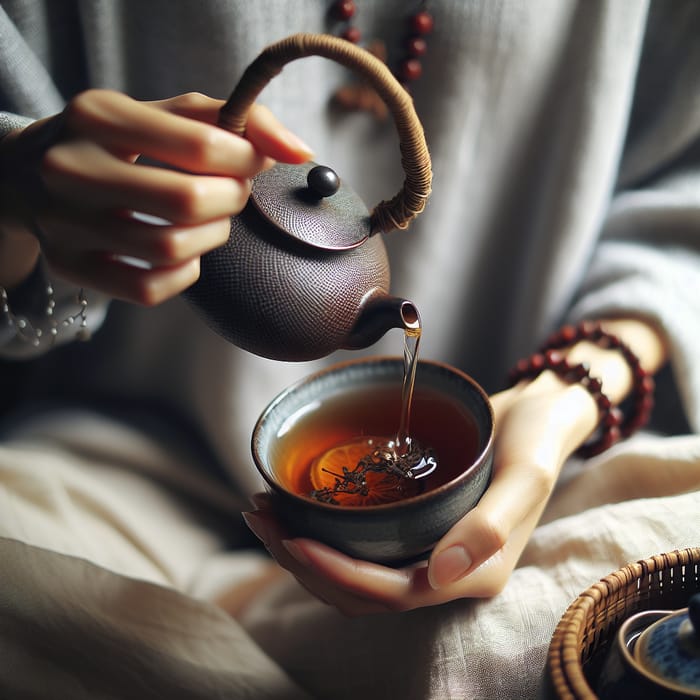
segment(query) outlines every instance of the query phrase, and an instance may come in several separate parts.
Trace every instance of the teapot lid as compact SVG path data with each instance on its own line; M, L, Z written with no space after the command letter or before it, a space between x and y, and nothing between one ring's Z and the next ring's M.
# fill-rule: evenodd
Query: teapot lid
M343 183L332 169L311 162L298 165L278 163L271 168L258 174L253 180L251 199L258 211L275 226L286 234L313 247L328 250L345 250L361 245L370 235L370 213L361 199L352 189Z
M652 624L641 633L634 647L634 659L658 681L693 697L700 697L700 594L696 594L690 600L689 607L671 613Z

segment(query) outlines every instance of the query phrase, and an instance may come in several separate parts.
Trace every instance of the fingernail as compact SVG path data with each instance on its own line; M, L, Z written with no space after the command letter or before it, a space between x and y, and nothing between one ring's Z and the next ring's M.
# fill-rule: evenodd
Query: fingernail
M430 584L434 589L438 589L451 583L462 577L471 567L472 561L469 555L463 546L459 545L454 545L442 551L430 561L428 572L428 579Z
M288 552L296 561L305 566L310 566L311 563L305 552L299 547L297 543L292 540L282 540L282 544Z
M242 515L244 520L250 529L266 547L269 543L269 537L267 524L265 523L264 519L252 512L243 512Z

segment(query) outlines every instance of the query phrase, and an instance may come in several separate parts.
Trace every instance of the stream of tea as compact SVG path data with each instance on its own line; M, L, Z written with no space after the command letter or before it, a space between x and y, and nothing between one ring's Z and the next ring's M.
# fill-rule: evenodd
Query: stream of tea
M424 447L411 437L410 429L411 409L414 390L422 325L416 310L411 307L413 312L404 317L404 361L399 424L394 438L379 436L361 436L333 447L316 459L311 466L310 477L313 490L308 494L311 498L328 503L348 505L376 504L398 500L418 494L422 489L419 480L433 473L438 465L433 449Z

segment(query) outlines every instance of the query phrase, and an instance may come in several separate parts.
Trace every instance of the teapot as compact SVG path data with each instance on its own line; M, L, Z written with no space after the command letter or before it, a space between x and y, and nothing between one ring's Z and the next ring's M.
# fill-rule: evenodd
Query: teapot
M663 699L700 698L700 593L691 596L688 607L677 610L647 610L631 616L621 626L602 672L599 693L602 699L648 698Z
M390 275L388 257L380 233L405 228L424 208L431 189L431 164L423 132L411 98L380 59L342 38L319 34L296 34L267 47L247 68L219 115L219 125L243 137L249 110L260 91L290 61L312 55L333 59L362 75L384 100L393 116L399 134L401 155L406 177L401 190L391 200L380 202L370 213L358 195L329 167L312 162L301 165L276 164L272 169L259 173L253 180L251 195L243 211L231 219L230 237L224 245L202 256L199 280L182 294L207 325L229 342L255 354L275 360L300 361L323 357L338 349L357 349L369 346L390 329L415 327L420 317L413 303L389 294Z

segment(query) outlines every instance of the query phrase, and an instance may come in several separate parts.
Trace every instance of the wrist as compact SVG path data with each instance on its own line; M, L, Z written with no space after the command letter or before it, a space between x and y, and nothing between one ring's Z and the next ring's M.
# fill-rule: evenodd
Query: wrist
M602 348L589 341L581 341L568 348L561 349L562 354L572 363L585 363L589 369L591 375L600 379L603 391L615 405L621 403L633 387L633 377L631 368L619 351L611 348Z
M559 405L557 409L558 420L566 424L567 432L573 434L574 442L570 452L579 447L583 456L592 456L608 448L621 438L622 415L611 400L602 390L602 382L597 377L592 376L586 363L574 363L557 349L547 349L518 362L510 374L511 383L519 383L523 380L529 380L529 385L523 390L531 392L536 386L545 387L550 384L549 392Z
M560 350L573 362L584 362L589 366L591 374L601 380L604 391L615 404L620 403L627 397L634 387L635 377L631 365L619 347L607 346L584 339ZM650 323L640 318L611 318L602 320L597 324L603 332L615 337L634 354L639 364L639 368L649 375L655 374L666 361L668 353L666 340L660 331Z
M635 352L639 359L641 367L649 374L654 374L661 368L668 358L668 345L666 337L659 328L650 321L640 318L609 318L599 321L603 330L616 336Z

